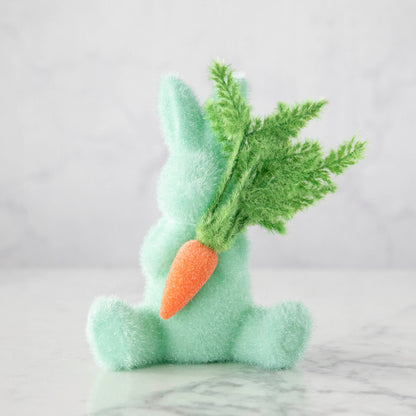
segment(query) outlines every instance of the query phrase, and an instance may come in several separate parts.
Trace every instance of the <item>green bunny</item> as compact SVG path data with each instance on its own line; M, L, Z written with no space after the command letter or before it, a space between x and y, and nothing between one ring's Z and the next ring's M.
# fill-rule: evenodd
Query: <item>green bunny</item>
M284 302L270 308L253 305L250 288L248 240L243 226L231 236L218 255L218 264L213 274L190 302L172 318L164 320L158 315L166 279L175 256L181 246L205 231L207 241L216 241L221 233L221 223L214 224L219 231L214 234L204 221L227 171L232 179L229 183L237 183L245 172L230 171L230 152L224 151L228 138L221 137L223 127L232 139L233 129L223 125L228 114L227 105L236 106L220 87L229 88L240 101L245 95L245 81L234 77L230 68L214 62L212 73L217 89L212 99L202 108L190 88L178 77L170 75L162 80L160 92L160 116L170 156L162 171L158 186L158 204L163 216L146 237L141 253L141 263L146 280L144 298L141 305L130 305L117 298L99 298L93 303L88 317L87 334L94 357L100 366L113 370L127 370L160 363L201 363L235 361L272 369L291 368L303 354L311 332L311 318L306 308L299 302ZM279 179L289 177L286 182L275 182L281 187L285 205L278 201L274 190L269 190L271 202L275 200L280 210L275 221L256 207L250 208L252 201L247 199L246 207L251 209L246 225L257 223L271 230L283 232L285 222L297 212L336 189L329 179L329 173L339 174L362 156L363 143L351 141L323 158L317 142L305 142L301 145L292 141L307 121L318 114L324 101L291 107L280 104L271 118L251 119L245 128L245 134L252 134L253 142L263 136L271 143L269 148L262 142L262 154L269 154L260 165L267 168L264 174L276 178L275 169L281 169ZM272 129L278 129L277 139L273 142ZM241 153L242 166L250 166ZM233 194L231 189L223 194L231 198ZM298 166L305 166L304 176L300 176L303 171ZM275 181L265 176L269 184ZM283 144L277 149L276 140Z

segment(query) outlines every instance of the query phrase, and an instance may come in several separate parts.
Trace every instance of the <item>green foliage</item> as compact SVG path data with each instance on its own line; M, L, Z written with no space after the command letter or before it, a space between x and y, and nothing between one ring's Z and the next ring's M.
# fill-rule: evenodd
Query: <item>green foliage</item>
M363 142L356 141L354 136L350 141L343 144L336 150L331 150L329 154L325 159L324 163L328 170L337 175L342 173L345 169L354 164L360 159L364 157L365 143Z
M317 117L323 107L327 104L327 100L320 100L316 102L307 100L303 103L298 103L291 107L285 103L279 102L276 111L262 120L259 117L254 120L253 138L258 144L266 147L275 146L283 141L286 142L291 138L296 138L301 129L313 118Z
M206 106L206 115L211 124L212 129L217 138L222 144L225 152L232 152L235 144L240 138L246 134L251 122L250 113L250 109L240 92L240 84L234 77L230 66L214 62L211 68L211 78L216 86L216 97L207 101Z
M306 140L302 142L296 139L301 129L312 119L318 117L326 101L307 101L290 106L279 102L277 108L272 114L264 118L250 117L250 108L240 93L238 81L234 78L230 66L214 62L211 68L211 75L216 91L216 97L207 101L205 108L206 115L227 159L227 165L217 192L212 202L197 227L197 239L220 253L230 247L235 237L249 225L257 224L271 231L285 233L285 223L298 212L320 200L329 192L334 192L336 188L330 176L339 174L363 157L365 143L353 138L325 156L320 145L317 141Z

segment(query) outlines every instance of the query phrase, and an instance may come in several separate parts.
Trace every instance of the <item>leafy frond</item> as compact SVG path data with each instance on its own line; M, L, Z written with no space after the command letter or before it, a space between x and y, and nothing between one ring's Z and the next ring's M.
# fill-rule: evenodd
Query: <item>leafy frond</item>
M250 108L243 97L240 91L240 82L233 77L233 72L228 65L224 65L214 61L210 68L211 78L214 82L215 90L215 98L210 99L206 102L205 107L206 115L211 124L214 133L219 141L223 144L225 153L231 150L235 142L245 134L250 125Z
M329 172L323 164L322 149L317 141L306 141L302 143L290 143L274 158L264 161L250 187L246 188L244 211L250 218L250 222L260 224L271 230L281 232L282 228L281 224L292 218L295 213L313 204L328 193L335 191L335 186L331 181Z
M232 152L233 146L232 140L228 140L225 130L224 125L224 121L220 112L216 104L215 103L214 99L209 99L205 104L205 110L206 116L210 123L211 128L217 141L221 143L223 151L226 154Z
M217 251L223 251L229 248L235 237L249 225L257 224L269 230L281 233L285 233L285 223L298 212L312 205L337 188L330 177L339 174L363 157L365 143L353 138L325 156L319 142L311 140L296 141L298 134L308 121L318 116L326 101L307 101L290 106L279 102L275 112L264 118L250 116L250 108L240 93L238 81L233 78L232 71L229 66L214 62L211 68L211 74L216 90L216 97L208 101L205 106L206 114L216 137L221 143L228 160L217 193L197 227L196 233L199 241Z
M278 103L276 111L270 115L264 118L261 122L257 121L257 125L253 131L254 139L261 141L271 139L277 142L286 141L291 138L296 138L301 129L306 126L307 122L314 118L319 116L321 109L327 104L327 100L312 101L307 99L307 101L290 106L281 102Z
M334 174L339 175L346 169L350 166L354 165L356 162L364 157L364 153L366 142L357 141L355 135L351 140L340 145L337 150L331 150L329 154L325 159L324 164L326 168Z

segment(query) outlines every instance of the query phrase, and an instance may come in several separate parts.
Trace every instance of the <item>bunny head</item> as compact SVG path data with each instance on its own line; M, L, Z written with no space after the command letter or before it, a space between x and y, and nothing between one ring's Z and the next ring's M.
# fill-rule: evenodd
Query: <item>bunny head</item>
M209 122L204 116L204 112L191 89L180 79L172 74L163 78L161 83L159 101L159 110L163 133L169 150L169 157L162 170L158 184L158 206L162 213L162 217L159 221L149 232L143 244L141 251L141 265L146 276L151 282L155 279L162 284L166 278L175 255L180 246L186 241L195 237L195 227L210 203L218 187L221 175L225 167L225 158L222 153L220 145L214 137ZM247 252L247 247L241 243L242 254ZM243 93L245 84L241 81ZM147 288L150 292L151 285L147 284Z
M163 215L176 222L195 225L203 214L214 194L224 167L225 161L220 148L213 135L208 122L204 117L203 111L191 89L178 77L170 75L164 78L161 83L159 108L163 132L170 152L170 156L161 173L158 186L158 203Z
M158 198L158 206L162 213L162 217L156 225L152 227L145 239L141 251L141 262L142 268L149 282L155 280L163 283L167 275L178 248L187 240L195 237L195 226L208 206L217 188L225 163L220 147L214 137L208 122L204 117L203 110L192 91L182 80L175 76L169 75L162 79L159 98L159 110L162 128L169 151L169 157L163 168L159 178L157 194ZM146 287L149 291L152 285L147 284ZM154 298L159 299L155 294Z

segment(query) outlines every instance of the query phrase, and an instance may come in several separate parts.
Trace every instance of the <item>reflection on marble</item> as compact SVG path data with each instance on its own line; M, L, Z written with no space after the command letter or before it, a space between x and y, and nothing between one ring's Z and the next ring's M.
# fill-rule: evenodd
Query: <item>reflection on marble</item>
M100 294L115 294L131 302L139 302L143 282L139 279L137 270L91 270L28 269L0 271L0 413L8 416L37 415L149 416L262 415L384 415L405 416L416 415L416 305L415 301L416 275L415 271L353 271L259 270L252 273L254 301L268 305L286 299L299 299L309 306L315 321L313 336L304 360L294 370L272 372L233 363L190 366L163 365L130 372L110 373L98 369L91 358L85 338L86 315L93 298Z
M103 373L98 377L90 402L90 414L100 416L137 415L318 415L352 414L357 415L416 415L416 361L414 356L416 335L415 327L416 305L396 315L392 321L362 328L350 337L338 340L324 346L312 346L304 362L295 370L274 372L233 364L216 364L192 367L176 366L164 366L135 371L129 374L117 373Z
M305 389L301 371L271 372L244 366L231 363L228 364L214 364L203 366L161 366L156 368L136 371L123 378L124 374L104 373L98 379L91 399L90 415L118 415L123 408L123 414L176 415L256 415L260 410L264 414L287 414L287 410L294 406L303 408L305 404Z

